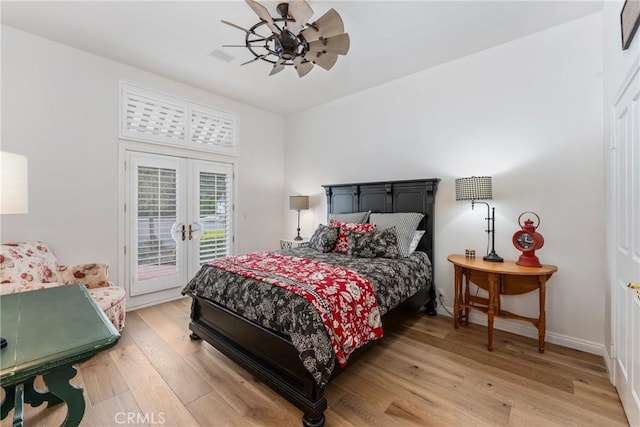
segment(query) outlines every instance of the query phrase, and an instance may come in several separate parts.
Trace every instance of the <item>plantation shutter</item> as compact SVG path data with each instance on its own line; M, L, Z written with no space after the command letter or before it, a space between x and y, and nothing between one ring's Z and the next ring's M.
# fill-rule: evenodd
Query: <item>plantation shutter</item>
M172 236L172 228L177 220L177 191L176 170L158 167L138 166L137 173L137 257L136 263L137 269L136 280L144 280L171 275L177 273L176 250L176 243Z
M131 88L125 87L123 92L122 131L122 136L137 140L184 145L185 140L187 109L186 103L180 103L158 94L150 94L146 91L138 90L134 92Z
M237 117L233 114L153 91L121 83L121 121L120 138L188 147L196 150L214 152L234 155L238 155L237 124Z
M191 105L191 143L213 149L216 151L233 154L237 153L236 128L236 118L232 115L216 110L201 106Z
M232 175L231 168L220 168L220 172L213 172L206 170L199 170L199 220L203 226L203 231L200 237L199 246L199 261L200 265L231 254L232 237L231 232L231 224L233 209L231 194L231 185Z

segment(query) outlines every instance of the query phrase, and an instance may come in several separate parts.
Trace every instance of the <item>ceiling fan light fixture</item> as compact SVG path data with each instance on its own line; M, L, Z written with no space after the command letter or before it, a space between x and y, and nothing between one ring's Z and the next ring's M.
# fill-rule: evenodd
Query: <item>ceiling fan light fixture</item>
M315 41L309 43L309 48L308 48L310 52L322 52L338 54L342 55L346 55L350 47L350 40L348 34L340 34L335 36L327 38L321 38Z
M313 15L313 10L305 1L299 0L292 0L288 3L281 3L278 7L283 4L287 6L287 13L293 20L286 23L287 30L297 35L304 26Z
M346 55L350 46L350 40L348 34L344 33L344 25L342 19L335 10L331 9L311 25L307 22L313 15L313 9L303 0L291 0L287 3L279 3L276 8L280 17L272 17L266 7L254 0L244 0L258 16L259 22L247 29L227 21L222 22L245 32L245 47L253 54L254 58L240 65L244 65L261 60L273 64L269 76L276 74L289 65L293 65L299 76L303 77L313 69L314 63L326 70L331 69L337 61L337 55ZM222 47L244 47L241 45L226 45ZM267 29L271 31L269 35L261 35Z
M299 76L299 77L303 77L307 74L313 69L314 65L310 62L305 60L302 56L297 56L293 61L294 66Z
M270 73L269 74L270 76L276 74L284 69L284 61L279 59L274 65Z
M308 43L319 39L322 37L326 38L338 35L344 33L344 24L339 14L333 9L331 9L315 22L302 31L301 34Z
M335 64L338 58L337 54L309 52L305 55L305 59L317 65L326 70L330 70Z

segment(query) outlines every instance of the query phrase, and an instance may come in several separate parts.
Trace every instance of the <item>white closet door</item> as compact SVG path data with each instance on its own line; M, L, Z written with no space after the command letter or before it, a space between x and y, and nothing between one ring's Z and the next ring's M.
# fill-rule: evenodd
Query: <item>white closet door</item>
M631 79L626 82L613 106L614 123L614 148L612 159L613 202L611 208L613 219L613 266L614 277L612 301L613 341L615 364L615 384L631 426L640 426L640 300L627 284L631 282L640 282L640 57L634 68Z

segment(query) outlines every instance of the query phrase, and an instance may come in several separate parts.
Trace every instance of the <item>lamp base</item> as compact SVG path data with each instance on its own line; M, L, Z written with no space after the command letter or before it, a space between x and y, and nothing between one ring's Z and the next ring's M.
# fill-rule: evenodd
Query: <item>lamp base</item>
M503 258L496 254L495 251L491 251L490 253L483 257L483 260L489 262L502 262L504 261Z
M300 241L304 239L299 235L298 235L292 240L296 241Z

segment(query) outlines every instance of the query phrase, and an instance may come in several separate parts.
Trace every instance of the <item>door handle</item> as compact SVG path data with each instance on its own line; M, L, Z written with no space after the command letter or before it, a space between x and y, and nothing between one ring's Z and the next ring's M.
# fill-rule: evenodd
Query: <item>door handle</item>
M633 289L640 290L640 282L634 283L635 282L630 282L626 285L630 288Z
M180 223L173 223L171 227L170 234L173 240L177 243L180 238L184 241L186 238L186 229L184 224Z
M188 228L189 232L188 231L189 236L189 240L191 240L194 238L194 234L198 233L199 232L203 229L202 225L198 222L190 224L189 224Z

